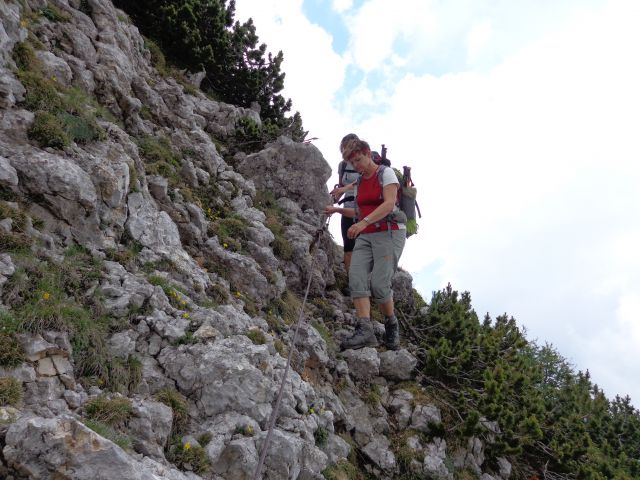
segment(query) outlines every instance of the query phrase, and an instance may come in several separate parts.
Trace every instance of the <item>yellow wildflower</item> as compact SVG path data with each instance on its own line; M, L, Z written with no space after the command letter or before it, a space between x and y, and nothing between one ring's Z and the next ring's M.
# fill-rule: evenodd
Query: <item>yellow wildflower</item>
M185 450L189 450L191 448L191 444L188 442L186 443L185 443L183 447L184 449Z
M20 25L22 28L26 28L28 24L28 21L24 19L20 21Z
M235 294L235 296L239 298L241 295L242 294L238 291L236 291Z
M252 435L254 432L253 427L251 425L247 425L246 430L247 434Z
M189 317L189 313L186 312L182 314L182 317L186 319L190 318Z
M50 297L50 293L46 292L44 292L42 296L42 297L44 300L48 300Z
M223 247L226 248L228 248L228 244L227 243L223 243Z

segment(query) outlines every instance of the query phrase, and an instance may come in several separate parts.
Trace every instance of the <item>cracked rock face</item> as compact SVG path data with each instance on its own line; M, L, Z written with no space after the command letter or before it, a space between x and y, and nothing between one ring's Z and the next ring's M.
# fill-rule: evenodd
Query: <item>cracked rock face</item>
M396 384L411 381L418 362L411 348L390 352L371 348L335 354L336 331L354 322L352 303L335 288L341 267L340 250L322 227L320 211L330 202L326 185L332 170L315 146L281 137L253 155L227 153L239 120L248 118L261 125L260 113L213 100L156 71L139 30L108 0L0 0L0 234L25 240L24 250L0 252L0 310L16 314L23 299L4 292L43 273L36 269L45 266L58 273L71 248L83 251L97 267L81 291L61 291L52 316L72 304L83 308L89 319L70 318L69 332L38 328L14 336L25 357L0 370L0 378L12 377L23 396L12 406L0 406L0 477L45 479L222 480L253 478L290 353L292 360L282 392L282 401L261 475L264 479L320 480L323 470L348 457L354 447L369 473L388 479L400 472L391 436L407 428L425 432L441 421L439 410ZM42 73L64 97L68 88L87 99L86 112L102 111L95 118L104 135L99 139L58 148L39 148L29 135L37 114L24 108L26 91L11 55L15 45L29 38ZM415 437L412 469L435 478L452 478L443 462L451 456L443 439L424 445ZM458 465L482 474L485 445L474 439L454 457ZM171 175L158 166L143 144L151 138L177 156ZM109 424L109 415L89 418L90 405L116 400L125 411L125 420ZM394 298L407 304L414 301L410 275L400 272L394 280ZM294 346L292 316L297 318L308 279L311 285L302 325ZM32 289L37 307L50 306L39 286ZM41 14L46 7L60 12L66 20L54 21ZM237 220L238 231L222 232L224 219ZM501 479L510 477L510 464L499 462ZM198 458L208 465L207 473L194 474ZM270 207L259 204L264 193L274 197ZM97 357L87 365L87 340ZM87 280L87 271L72 263L80 278ZM196 84L203 75L185 72ZM238 240L238 247L231 249L224 239ZM95 420L99 433L86 427Z
M169 478L175 480L185 480L189 477L174 469L168 468L147 458L142 462L134 459L116 445L97 434L72 417L63 415L57 418L24 417L11 425L7 431L3 454L9 466L32 478L68 478L92 480L105 480L117 478L137 479L156 478Z

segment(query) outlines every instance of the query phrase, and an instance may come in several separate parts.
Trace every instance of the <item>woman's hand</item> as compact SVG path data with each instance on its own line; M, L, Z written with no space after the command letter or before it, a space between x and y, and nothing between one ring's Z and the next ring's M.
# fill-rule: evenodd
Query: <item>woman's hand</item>
M339 212L341 209L340 207L336 207L332 205L328 205L330 206L326 206L323 213L328 216L332 215L331 214Z
M330 193L334 200L336 201L340 199L340 197L348 191L353 191L355 186L356 181L341 187L338 187L334 188Z
M359 221L351 226L348 230L347 233L348 238L353 239L354 239L368 226L367 223L363 221Z
M336 202L343 194L345 190L344 191L344 187L339 187L337 186L329 193Z

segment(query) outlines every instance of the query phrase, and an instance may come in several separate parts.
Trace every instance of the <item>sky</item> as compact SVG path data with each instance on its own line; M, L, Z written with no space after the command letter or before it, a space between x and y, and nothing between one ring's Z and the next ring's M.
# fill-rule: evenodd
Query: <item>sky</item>
M593 380L609 397L630 395L635 406L640 407L640 147L640 3L636 0L329 0L236 0L236 20L253 19L260 39L271 52L284 52L285 97L293 99L293 110L301 113L308 134L335 172L328 185L337 183L338 143L344 134L354 132L378 149L384 142L393 166L411 165L422 216L418 235L409 238L399 265L412 274L414 286L428 302L433 292L451 284L455 290L469 291L478 316L509 314L540 346L549 343L578 370L589 370ZM330 225L335 240L341 243L337 216Z

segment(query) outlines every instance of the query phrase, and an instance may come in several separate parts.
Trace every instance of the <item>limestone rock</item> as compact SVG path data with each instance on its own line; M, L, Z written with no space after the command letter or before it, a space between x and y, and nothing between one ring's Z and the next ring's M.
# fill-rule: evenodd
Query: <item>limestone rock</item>
M0 156L0 185L5 186L18 186L18 180L17 171L11 166L10 161L5 158Z
M358 350L346 350L343 355L349 367L350 374L354 379L363 380L369 380L379 375L380 359L375 348L366 347Z
M446 451L447 446L445 440L435 437L431 443L427 444L426 449L427 452L424 458L423 465L423 472L432 477L432 478L446 480L453 480L453 473L449 471L445 462L447 456Z
M3 453L9 467L21 472L32 478L72 478L80 480L111 480L115 478L125 478L133 480L164 478L175 480L186 480L193 477L147 459L142 462L128 455L119 447L94 432L69 415L62 415L57 418L23 417L8 427L6 438L6 444Z
M431 426L432 424L439 425L441 422L441 417L440 410L434 405L428 404L430 405L417 405L412 414L410 428L428 433L430 432Z
M395 351L387 351L380 353L380 375L388 379L395 381L402 381L412 379L412 373L417 364L417 359L405 349Z
M128 422L128 429L135 438L134 445L135 450L145 455L151 456L158 459L164 459L163 449L167 443L171 431L173 418L173 412L170 407L162 403L148 399L136 399L132 404L132 417Z
M392 395L388 406L391 413L393 414L399 429L406 429L410 423L413 410L412 404L414 397L410 392L403 390L396 390Z
M285 137L280 137L277 141L268 145L263 151L247 156L238 166L238 172L254 181L256 188L271 191L277 198L286 197L299 204L302 210L309 209L319 212L330 202L325 184L331 175L331 169L315 145L296 143Z
M386 437L377 434L372 441L365 446L362 450L372 462L384 472L391 473L396 467L396 460L393 452L389 449L390 443Z

